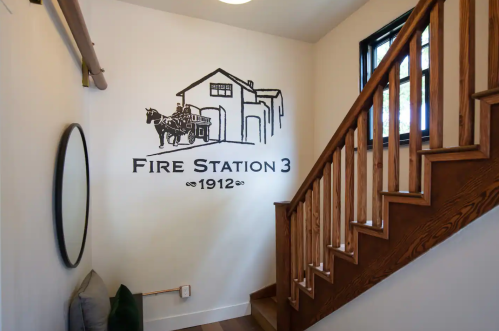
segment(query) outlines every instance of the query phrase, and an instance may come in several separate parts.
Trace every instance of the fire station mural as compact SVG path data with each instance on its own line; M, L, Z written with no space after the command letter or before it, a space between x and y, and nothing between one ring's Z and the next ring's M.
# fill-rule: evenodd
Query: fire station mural
M284 103L282 91L278 89L257 89L253 81L245 81L221 69L217 69L176 94L180 99L171 111L146 108L146 124L154 128L156 139L151 134L151 146L156 145L146 157L153 157L220 144L233 144L250 145L265 144L282 128L284 113ZM289 159L285 158L278 162L214 161L199 159L194 162L194 172L289 172L291 168ZM144 158L133 160L133 173L140 172L141 168L148 169L148 173L175 172L184 172L184 163L180 161L152 161ZM229 189L244 186L246 182L229 179L204 179L199 181L188 181L186 187L205 189Z
M282 119L284 115L284 102L281 90L277 89L255 89L253 81L245 81L230 74L221 68L202 78L176 94L181 100L176 106L171 115L165 115L152 108L146 108L147 123L154 126L158 135L159 149L165 149L165 145L170 145L167 151L154 153L153 155L161 155L214 144L225 143L247 144L252 145L261 143L265 144L282 126Z

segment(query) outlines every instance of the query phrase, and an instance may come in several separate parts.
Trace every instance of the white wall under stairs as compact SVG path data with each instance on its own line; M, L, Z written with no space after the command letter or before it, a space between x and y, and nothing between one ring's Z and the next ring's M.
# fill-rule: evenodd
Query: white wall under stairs
M420 331L424 330L439 331L492 331L499 330L499 286L498 282L499 270L499 206L465 228L460 232L388 278L370 290L310 328L311 331L357 331L361 330L380 331Z

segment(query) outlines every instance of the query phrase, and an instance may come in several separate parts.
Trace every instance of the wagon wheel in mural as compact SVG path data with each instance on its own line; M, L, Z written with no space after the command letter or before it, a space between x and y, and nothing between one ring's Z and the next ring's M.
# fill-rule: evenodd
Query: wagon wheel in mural
M208 142L209 140L210 133L210 129L208 126L205 131L205 135L203 136L203 140L204 142Z
M194 132L191 130L189 130L188 135L188 140L189 144L193 145L196 139L196 136Z

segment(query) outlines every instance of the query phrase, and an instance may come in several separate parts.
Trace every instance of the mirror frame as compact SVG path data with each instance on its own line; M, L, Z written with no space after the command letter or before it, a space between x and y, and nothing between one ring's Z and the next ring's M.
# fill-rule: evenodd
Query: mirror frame
M77 123L73 123L65 130L61 139L59 146L56 168L55 191L55 220L58 240L61 256L65 265L69 268L76 268L79 264L82 258L84 252L86 241L88 226L90 190L88 151L85 136L82 127ZM85 156L87 181L86 179L87 189L85 224L83 239L79 255L75 263L71 262L67 252L64 234L63 219L62 207L64 167L68 143L72 133L76 128L81 135Z

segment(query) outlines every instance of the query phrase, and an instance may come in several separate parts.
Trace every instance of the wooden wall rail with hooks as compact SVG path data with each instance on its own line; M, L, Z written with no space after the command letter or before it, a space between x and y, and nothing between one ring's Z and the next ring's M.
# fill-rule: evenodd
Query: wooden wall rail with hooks
M88 71L83 73L84 87L85 85L85 79L87 72L92 78L97 88L104 91L108 86L104 76L104 70L100 65L92 42L82 13L79 5L78 0L57 0L66 19L82 56L84 65L83 68L87 67Z

